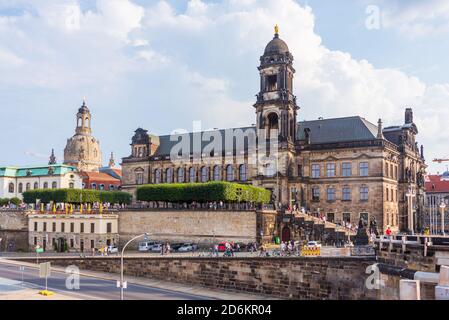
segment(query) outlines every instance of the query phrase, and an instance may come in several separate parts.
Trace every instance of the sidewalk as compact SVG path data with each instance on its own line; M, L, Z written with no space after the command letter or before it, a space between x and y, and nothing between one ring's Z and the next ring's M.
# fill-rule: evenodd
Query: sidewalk
M260 296L236 292L217 290L195 286L159 280L154 280L146 278L125 276L123 279L129 283L178 292L192 294L219 300L272 300L272 297ZM119 280L119 274L98 272L86 270L80 270L80 275L82 276L114 281ZM22 262L3 259L0 259L0 263L20 266L21 265L33 268L37 268L36 264ZM56 266L52 266L52 271L55 271L65 273L65 268Z

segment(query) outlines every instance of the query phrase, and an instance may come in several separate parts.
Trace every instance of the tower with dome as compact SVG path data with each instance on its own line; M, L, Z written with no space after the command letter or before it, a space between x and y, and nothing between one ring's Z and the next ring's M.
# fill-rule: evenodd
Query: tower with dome
M92 116L84 98L82 106L79 109L76 115L76 126L75 133L72 137L68 139L64 152L64 164L76 167L80 171L98 171L101 166L102 168L102 153L100 147L100 142L92 134L91 124Z

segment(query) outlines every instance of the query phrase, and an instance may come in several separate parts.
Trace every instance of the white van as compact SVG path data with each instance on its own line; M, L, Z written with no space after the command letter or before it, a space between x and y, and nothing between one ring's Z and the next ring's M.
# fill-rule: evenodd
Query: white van
M150 251L155 244L156 246L156 242L152 241L149 241L145 242L140 242L138 248L139 251L144 252Z

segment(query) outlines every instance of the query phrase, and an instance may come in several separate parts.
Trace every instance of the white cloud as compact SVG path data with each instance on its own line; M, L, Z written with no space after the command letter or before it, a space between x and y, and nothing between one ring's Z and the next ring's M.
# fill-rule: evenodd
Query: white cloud
M384 1L382 5L382 23L384 27L398 30L402 34L410 38L449 33L449 2L446 0L430 0L422 1L418 0L408 1L393 1Z

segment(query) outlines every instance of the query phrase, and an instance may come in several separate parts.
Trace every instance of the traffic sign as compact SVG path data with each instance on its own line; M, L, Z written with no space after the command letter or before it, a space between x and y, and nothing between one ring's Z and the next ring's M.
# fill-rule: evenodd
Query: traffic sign
M49 262L45 262L47 263L40 263L39 266L39 277L42 278L46 278L50 276L51 274L51 263Z

